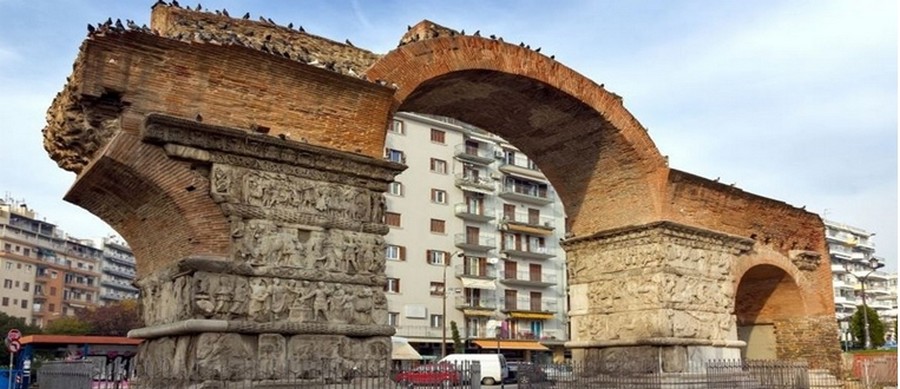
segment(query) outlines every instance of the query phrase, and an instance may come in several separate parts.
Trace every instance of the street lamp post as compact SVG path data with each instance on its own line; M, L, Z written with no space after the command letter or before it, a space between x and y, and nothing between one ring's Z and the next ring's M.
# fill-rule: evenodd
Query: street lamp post
M869 276L877 270L886 265L879 262L874 256L870 256L867 266L870 270L863 276L858 276L852 272L849 262L843 262L843 266L848 273L860 282L861 286L861 290L863 313L864 345L864 349L871 349L872 345L870 335L868 316L868 311L865 287Z
M447 292L448 288L447 281L447 268L452 257L464 258L465 253L462 251L456 251L448 257L445 257L443 263L443 272L442 281L443 285L442 298L442 328L441 351L441 357L444 358L447 354L446 350L447 338L447 324L446 326L447 318L447 311L446 307L447 303Z

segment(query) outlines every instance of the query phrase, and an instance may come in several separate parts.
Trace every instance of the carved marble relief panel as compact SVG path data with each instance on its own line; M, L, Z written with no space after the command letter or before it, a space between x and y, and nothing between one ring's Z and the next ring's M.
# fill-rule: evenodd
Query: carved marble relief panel
M382 223L385 207L385 201L382 192L369 189L363 186L359 186L319 181L285 173L254 170L214 163L211 175L212 179L211 189L213 197L228 203L323 216L333 219L372 223Z

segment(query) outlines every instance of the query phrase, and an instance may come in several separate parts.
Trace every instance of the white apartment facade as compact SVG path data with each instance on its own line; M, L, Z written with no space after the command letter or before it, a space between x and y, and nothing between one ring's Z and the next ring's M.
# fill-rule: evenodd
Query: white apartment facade
M137 299L140 291L133 285L136 275L136 265L133 253L129 246L121 239L114 235L95 240L95 245L103 250L103 257L101 265L100 288L100 300L103 305L114 303L127 299Z
M880 319L885 323L886 333L896 340L896 334L891 334L897 319L897 273L892 274L879 270L872 271L872 263L883 263L885 259L875 256L875 245L873 237L875 234L860 228L837 222L825 220L826 238L829 248L835 304L835 314L841 328L846 331L849 326L848 321L856 310L858 305L862 305L863 279L865 280L866 305L878 312Z
M562 359L562 344L567 340L565 256L558 243L565 233L565 217L561 203L547 180L527 157L502 139L477 128L450 119L398 112L386 140L385 158L406 164L409 168L398 176L387 195L386 223L392 227L386 237L389 321L424 356L441 357L441 340L446 339L446 353L453 352L450 322L455 322L468 351L499 349L511 359Z

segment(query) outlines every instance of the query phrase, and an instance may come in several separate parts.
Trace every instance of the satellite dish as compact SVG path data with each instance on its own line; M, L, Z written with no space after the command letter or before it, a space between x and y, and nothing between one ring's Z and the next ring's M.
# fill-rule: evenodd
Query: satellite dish
M499 260L499 259L495 257L491 257L487 259L487 262L492 265L497 264Z

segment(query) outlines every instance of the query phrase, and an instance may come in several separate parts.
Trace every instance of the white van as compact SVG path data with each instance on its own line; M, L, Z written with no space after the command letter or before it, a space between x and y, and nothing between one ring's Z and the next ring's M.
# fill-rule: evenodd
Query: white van
M450 354L439 361L442 362L452 363L461 367L477 362L480 364L481 376L482 378L481 383L484 385L493 385L499 383L508 378L509 374L507 363L503 354Z

